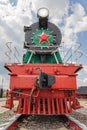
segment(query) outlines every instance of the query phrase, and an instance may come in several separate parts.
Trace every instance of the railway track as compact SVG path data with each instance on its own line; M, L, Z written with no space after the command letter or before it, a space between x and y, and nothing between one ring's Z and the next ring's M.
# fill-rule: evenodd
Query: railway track
M3 124L1 128L0 129L1 130L87 130L87 127L83 124L79 122L79 121L72 117L68 115L64 116L32 116L20 115L16 115L15 118L8 123Z
M12 130L17 127L19 119L23 117L21 115L17 115L13 118L10 118L12 119L8 122L0 125L0 130Z

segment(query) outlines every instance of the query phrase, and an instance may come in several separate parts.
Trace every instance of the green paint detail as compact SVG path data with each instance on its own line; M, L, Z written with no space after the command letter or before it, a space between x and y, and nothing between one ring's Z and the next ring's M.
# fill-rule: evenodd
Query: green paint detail
M55 52L55 54L57 58L59 63L63 63L61 56L59 52Z
M48 39L48 40L51 46L54 41L54 38L49 30L46 30L40 29L38 30L37 30L34 34L32 38L32 42L37 46L46 47L50 45L45 42L41 43L40 45L39 41L40 43L40 40L37 36L42 34L43 32L47 34L47 35L51 35L50 36Z
M55 63L56 65L57 62L54 56L54 54L51 54L47 60L46 59L46 63ZM56 57L58 61L58 63L61 63L59 64L63 63L62 59L59 52L57 52L59 51L55 52Z
M35 64L35 63L39 64L37 63L41 63L41 58L39 54L33 54L31 58L29 63ZM55 58L54 55L55 54L50 54L48 58L47 56L45 63L48 64L56 64L57 63ZM27 63L31 55L31 52L28 52L28 50L23 58L23 63ZM63 63L62 59L59 52L57 52L59 51L55 52L56 57L58 61L60 64Z
M38 55L33 54L33 56L31 58L29 63L41 63L40 56ZM23 58L23 63L27 63L31 55L31 52L28 52L28 50Z
M25 55L23 57L23 63L27 63L29 58L31 54L31 53L27 51Z

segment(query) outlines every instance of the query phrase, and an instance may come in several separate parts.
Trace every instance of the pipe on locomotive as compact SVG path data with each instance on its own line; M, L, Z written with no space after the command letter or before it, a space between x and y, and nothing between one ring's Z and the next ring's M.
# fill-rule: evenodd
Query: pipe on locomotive
M38 9L37 14L38 19L39 17L39 28L47 29L48 27L48 22L49 10L48 9L44 7L45 8L42 8Z

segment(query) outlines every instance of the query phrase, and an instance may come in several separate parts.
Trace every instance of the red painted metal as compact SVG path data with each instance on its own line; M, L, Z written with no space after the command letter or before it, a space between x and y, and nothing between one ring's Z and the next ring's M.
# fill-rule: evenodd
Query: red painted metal
M12 122L12 126L11 124L6 130L13 130L17 127L18 123L16 120L13 124Z
M69 120L69 125L71 129L72 130L82 130L82 128L75 123L73 121Z
M18 64L14 64L10 65L6 64L5 67L12 73L8 74L10 75L10 90L8 99L7 99L5 107L12 108L13 108L14 104L15 99L16 100L18 101L18 105L16 110L15 111L16 113L27 114L38 114L47 115L64 114L68 114L72 113L72 109L76 109L81 107L77 99L76 98L76 94L75 92L77 88L76 83L76 76L77 76L76 72L80 70L82 67L82 65L77 65L71 64L67 65L61 64L22 64L24 65ZM38 74L41 73L37 70L37 66L39 68L41 68L42 72L55 76L56 79L56 83L52 85L52 87L48 89L43 90L39 89L38 90L35 86L36 77L40 75ZM21 91L18 91L19 90Z

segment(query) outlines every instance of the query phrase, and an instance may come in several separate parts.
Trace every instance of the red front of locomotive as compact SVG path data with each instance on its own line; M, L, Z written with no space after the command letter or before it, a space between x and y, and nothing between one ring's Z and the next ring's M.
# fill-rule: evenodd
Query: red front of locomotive
M76 88L77 90L76 78L77 74L75 73L78 72L82 67L82 65L68 64L64 64L59 51L58 48L61 42L61 33L58 27L53 24L48 22L48 11L45 7L44 9L39 9L38 14L39 20L40 21L28 27L24 27L25 37L25 41L24 46L27 50L26 54L23 57L23 63L21 64L5 64L5 68L9 70L10 72L10 89L8 97L6 103L5 107L10 109L14 109L14 112L22 114L26 114L30 115L34 114L35 115L51 115L68 114L72 113L72 109L77 109L81 107L76 97ZM44 11L45 13L43 17L39 16L41 15L41 11Z

